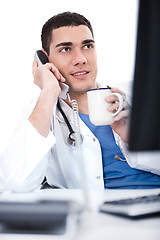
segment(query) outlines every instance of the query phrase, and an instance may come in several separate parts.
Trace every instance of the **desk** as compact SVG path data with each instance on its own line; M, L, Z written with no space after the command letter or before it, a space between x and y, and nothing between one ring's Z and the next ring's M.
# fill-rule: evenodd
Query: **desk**
M59 239L68 240L72 239L79 240L119 240L133 240L142 239L149 240L160 240L160 217L155 217L136 220L129 219L118 216L97 212L99 206L102 202L104 200L122 199L127 197L138 196L142 196L146 194L150 194L159 193L160 189L154 189L152 190L114 190L94 191L90 192L90 197L91 211L82 214L82 222L77 232L76 237L72 238L68 237L48 235L44 235L12 234L0 234L0 239L3 240L47 240L51 239L55 240ZM23 201L23 199L33 200L36 199L73 199L79 202L79 203L83 203L83 196L82 191L78 190L59 190L44 190L33 192L34 193L17 194L6 192L0 194L0 201L4 200L8 201L10 198L10 201L19 199L19 201Z

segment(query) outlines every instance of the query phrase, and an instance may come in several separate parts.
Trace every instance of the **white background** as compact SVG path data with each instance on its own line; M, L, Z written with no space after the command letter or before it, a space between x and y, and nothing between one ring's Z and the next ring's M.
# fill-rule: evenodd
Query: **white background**
M65 11L75 11L83 15L89 19L93 27L98 57L98 64L99 70L98 75L98 79L109 85L115 85L115 83L128 81L133 79L134 68L135 48L138 4L137 0L101 0L97 1L89 0L38 0L27 1L17 0L0 1L0 90L0 151L1 151L11 133L13 127L17 119L18 114L25 103L33 96L34 92L32 72L32 63L35 51L42 48L40 38L42 25L51 17L55 14Z

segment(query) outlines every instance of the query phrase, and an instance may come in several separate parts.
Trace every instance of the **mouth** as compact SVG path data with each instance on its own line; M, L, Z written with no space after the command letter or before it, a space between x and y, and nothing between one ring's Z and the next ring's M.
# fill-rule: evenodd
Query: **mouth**
M87 75L88 77L89 71L84 70L82 71L78 71L71 74L72 76L76 78L81 79L85 78Z

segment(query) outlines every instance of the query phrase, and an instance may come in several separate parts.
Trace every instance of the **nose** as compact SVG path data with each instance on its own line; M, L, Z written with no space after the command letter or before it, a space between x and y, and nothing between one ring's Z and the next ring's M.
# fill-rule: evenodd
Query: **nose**
M87 60L83 53L79 50L78 50L74 52L73 59L73 65L75 66L81 64L82 65L86 64Z

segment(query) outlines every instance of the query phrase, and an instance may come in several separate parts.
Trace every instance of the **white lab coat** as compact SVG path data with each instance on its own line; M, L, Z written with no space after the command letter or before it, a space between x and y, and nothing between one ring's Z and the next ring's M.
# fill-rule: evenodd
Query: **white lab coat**
M58 109L54 105L51 129L49 135L46 137L41 136L28 120L27 117L32 111L36 103L35 101L31 105L28 112L20 123L19 123L4 152L0 158L0 183L5 190L9 190L17 192L28 192L39 188L44 176L46 176L47 180L50 185L62 188L80 188L84 185L90 189L104 189L102 159L100 146L99 142L90 130L80 118L80 128L83 138L83 142L79 150L74 146L70 146L67 142L69 131L63 118ZM158 158L154 159L147 159L145 162L142 155L137 154L131 155L127 150L126 144L122 141L118 135L114 133L116 141L123 153L130 166L157 174L160 174L160 162ZM74 129L72 109L62 100L60 98L60 104L73 128ZM83 162L83 168L81 169L80 162Z

